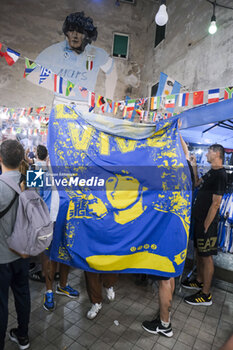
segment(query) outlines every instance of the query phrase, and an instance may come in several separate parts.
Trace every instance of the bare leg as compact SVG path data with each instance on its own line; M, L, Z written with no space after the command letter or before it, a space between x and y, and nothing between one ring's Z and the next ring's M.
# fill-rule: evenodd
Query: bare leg
M211 256L207 256L209 257L202 257L203 267L203 286L202 290L204 294L209 294L211 286L211 284L214 272L214 268L213 257Z
M65 288L67 284L68 276L70 268L68 265L61 263L60 264L60 287Z
M57 264L57 262L50 260L47 256L47 260L44 260L44 264L43 268L45 272L46 289L49 290L53 290L54 275L56 270Z
M196 249L196 257L197 273L197 281L201 283L203 282L203 263L202 258L200 255L199 257Z
M175 288L175 279L174 278L170 278L170 282L172 294L173 295Z
M113 287L116 283L118 278L118 274L112 273L114 274L108 273L106 274L101 274L101 279L103 283L104 288L108 288Z
M232 350L233 348L233 334L229 339L219 350Z
M97 273L90 272L84 271L86 282L86 287L89 298L92 304L94 304L98 303L98 304L102 303L102 287L101 274Z
M160 319L165 322L169 322L169 318L171 310L172 301L172 297L174 289L174 278L172 282L171 282L170 278L169 280L160 280L159 283L159 294L160 314Z

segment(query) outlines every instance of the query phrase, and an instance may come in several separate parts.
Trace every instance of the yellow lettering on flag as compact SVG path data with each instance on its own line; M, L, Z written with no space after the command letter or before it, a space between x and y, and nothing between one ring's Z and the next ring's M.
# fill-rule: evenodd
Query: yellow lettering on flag
M184 250L180 253L177 255L175 255L175 259L174 260L177 265L179 265L184 261L186 257L187 249Z
M100 135L100 154L105 155L110 155L109 137L110 136L106 134L101 132Z
M76 123L68 123L69 131L70 136L74 147L76 150L81 150L86 151L88 148L94 134L94 128L90 126L89 126L84 129L79 128Z
M77 114L69 107L64 105L64 104L60 104L55 107L56 115L56 119L72 119L76 120L77 118ZM72 113L68 113L68 109L70 111L72 111Z
M94 269L98 270L107 271L112 271L116 270L118 271L131 268L140 269L147 269L158 270L164 272L176 272L172 262L170 261L168 257L162 256L144 251L145 252L140 252L128 255L120 255L122 256L114 255L96 255L87 257L86 260L89 266Z
M137 146L137 141L133 140L125 140L125 139L120 137L116 137L115 139L119 148L119 150L123 153L125 153L130 152L135 150Z

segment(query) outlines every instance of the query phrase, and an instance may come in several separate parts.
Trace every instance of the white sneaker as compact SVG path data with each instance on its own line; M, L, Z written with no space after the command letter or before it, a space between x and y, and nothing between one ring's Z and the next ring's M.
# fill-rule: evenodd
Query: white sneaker
M115 293L113 287L109 287L111 288L105 288L108 300L111 301L113 301L115 298Z
M88 311L86 317L87 315L87 318L91 320L95 318L101 309L102 307L102 303L95 303L97 304L92 304L91 309Z

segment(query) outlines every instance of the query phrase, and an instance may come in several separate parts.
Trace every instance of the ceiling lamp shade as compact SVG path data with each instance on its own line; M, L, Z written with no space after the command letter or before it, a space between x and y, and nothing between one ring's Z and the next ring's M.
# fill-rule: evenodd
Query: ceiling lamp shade
M156 15L155 17L155 21L158 26L162 26L166 25L166 24L168 20L168 15L166 9L165 1L162 1L162 5L161 3L159 10Z

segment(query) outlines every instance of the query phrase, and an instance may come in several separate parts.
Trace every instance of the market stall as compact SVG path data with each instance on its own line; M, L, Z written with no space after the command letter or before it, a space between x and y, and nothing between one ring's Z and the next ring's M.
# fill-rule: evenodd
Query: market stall
M214 258L215 262L215 266L225 270L226 271L233 271L233 193L233 109L233 99L220 102L208 105L205 105L185 111L181 115L182 122L181 133L184 139L189 145L190 151L196 155L200 176L207 170L208 164L205 155L207 152L208 146L215 143L221 144L225 149L225 157L224 166L227 172L228 178L227 188L222 200L220 211L220 217L218 237L220 251L217 257ZM188 256L191 260L193 257L192 240L191 243ZM229 281L229 275L228 273L221 274L221 278Z

